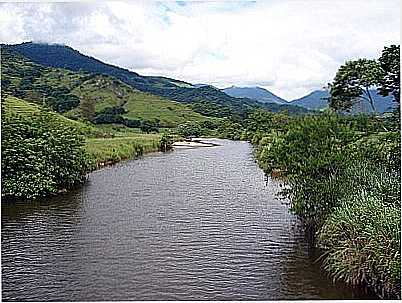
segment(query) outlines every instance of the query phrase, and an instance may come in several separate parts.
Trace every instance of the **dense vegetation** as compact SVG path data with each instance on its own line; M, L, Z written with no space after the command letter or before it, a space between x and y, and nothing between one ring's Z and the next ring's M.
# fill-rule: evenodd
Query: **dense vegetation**
M45 110L40 110L27 116L9 109L3 99L2 104L2 118L1 122L2 132L2 196L9 197L34 198L47 195L72 186L82 181L89 166L89 162L83 146L83 139L77 132L76 128L64 122Z
M380 296L399 296L400 287L400 133L398 128L392 128L392 121L366 117L348 118L329 113L321 116L306 117L292 121L284 129L269 132L258 141L257 157L265 173L280 177L286 186L281 194L290 199L292 211L302 218L312 238L318 237L317 245L327 250L324 261L326 267L335 279L341 279L355 285L365 285L375 289Z
M401 179L400 156L400 115L397 109L392 116L344 116L329 111L320 115L299 117L282 117L282 123L273 123L273 115L260 112L253 115L245 126L250 132L245 134L256 144L256 156L261 166L267 174L278 177L286 185L280 195L289 198L291 210L302 219L314 243L325 250L323 257L324 265L333 278L342 280L353 285L363 285L373 290L381 297L400 297L400 185ZM373 83L380 83L386 73L383 69L370 76L370 82L363 82L366 76L360 68L355 72L355 64L346 63L352 84L358 83L357 78L362 77L363 86L359 88L349 86L345 68L341 67L332 85L332 105L335 111L349 109L360 95L359 89L363 89L367 92ZM386 91L395 97L395 102L399 105L399 86L396 82L391 86L389 81L385 81L390 88ZM398 63L392 62L392 66L399 68L399 56L392 56ZM357 61L366 64L372 67L374 62ZM382 54L388 56L390 48L386 48ZM388 74L395 75L397 71L391 70ZM377 89L384 91L383 87L379 85ZM394 77L394 81L400 81Z

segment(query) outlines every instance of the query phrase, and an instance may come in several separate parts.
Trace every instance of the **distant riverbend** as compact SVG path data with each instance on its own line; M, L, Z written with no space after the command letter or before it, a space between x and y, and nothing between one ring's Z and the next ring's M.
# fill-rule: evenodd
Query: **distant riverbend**
M254 161L251 145L245 142L212 139L204 141L220 145L208 148L184 148L165 153L154 153L90 173L88 182L79 189L41 201L2 204L2 297L4 301L91 301L156 300L282 300L311 299L351 299L366 298L364 294L356 292L344 285L334 285L325 275L309 250L298 220L288 212L288 204L275 198L280 186L273 180L266 181L263 173Z

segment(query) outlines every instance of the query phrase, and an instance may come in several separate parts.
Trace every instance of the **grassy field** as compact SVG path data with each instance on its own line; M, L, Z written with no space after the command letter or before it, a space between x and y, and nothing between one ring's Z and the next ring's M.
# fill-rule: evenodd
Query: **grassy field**
M74 89L72 93L81 98L86 97L94 101L96 113L108 107L123 106L128 112L122 116L130 119L147 120L159 120L162 127L174 127L182 123L189 121L203 121L211 119L193 111L188 105L168 100L158 96L136 90L118 80L105 76L99 75L92 79L86 81ZM79 109L75 109L71 112L77 111Z
M139 156L146 153L159 151L159 143L160 135L154 134L139 134L127 137L105 138L95 138L86 140L86 149L88 153L93 160L93 164L94 168L100 167L104 165L115 163L123 160Z
M108 164L115 163L122 160L141 155L145 153L154 152L159 150L159 140L162 135L156 134L147 134L139 133L139 129L132 129L119 125L106 125L98 127L82 122L69 119L60 114L49 111L49 113L59 121L74 128L82 135L86 138L85 147L93 164L93 168ZM20 99L13 97L8 97L3 100L2 104L3 110L25 116L30 116L39 115L43 109L39 105ZM105 136L113 136L106 139Z
M189 121L203 121L211 119L193 111L188 105L168 100L150 94L139 92L131 94L127 102L124 107L128 110L128 114L123 115L127 118L145 120L152 120L159 119L161 127L174 127L182 123Z
M21 115L26 116L30 116L38 114L44 110L41 106L12 96L8 96L2 100L2 106L5 111L12 112ZM103 137L108 135L101 129L94 126L90 124L85 122L72 120L65 117L64 116L49 110L49 114L54 117L60 122L76 129L78 133L86 137Z

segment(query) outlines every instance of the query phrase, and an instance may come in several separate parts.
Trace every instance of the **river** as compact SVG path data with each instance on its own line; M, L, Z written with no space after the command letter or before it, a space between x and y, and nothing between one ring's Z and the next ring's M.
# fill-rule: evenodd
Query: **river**
M225 140L212 140L222 146L178 150L147 155L139 159L125 162L91 173L87 182L81 188L53 198L34 202L2 203L2 297L4 301L97 301L128 300L275 300L316 299L348 299L365 298L364 294L355 291L343 285L334 285L325 275L309 249L298 220L288 212L288 205L275 197L280 185L271 179L266 180L254 160L250 143Z

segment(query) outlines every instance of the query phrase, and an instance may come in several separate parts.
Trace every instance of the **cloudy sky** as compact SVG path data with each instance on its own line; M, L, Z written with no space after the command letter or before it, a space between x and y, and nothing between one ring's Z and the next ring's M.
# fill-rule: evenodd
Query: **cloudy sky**
M196 83L208 83L221 88L232 85L241 86L262 86L283 97L289 99L300 97L312 90L321 88L333 78L338 67L346 61L358 58L377 58L385 45L400 44L400 0L366 0L267 0L263 1L187 1L183 2L169 1L162 2L152 1L44 3L0 3L0 42L9 44L32 41L66 44L82 52L107 62L121 66L145 75L161 75Z

